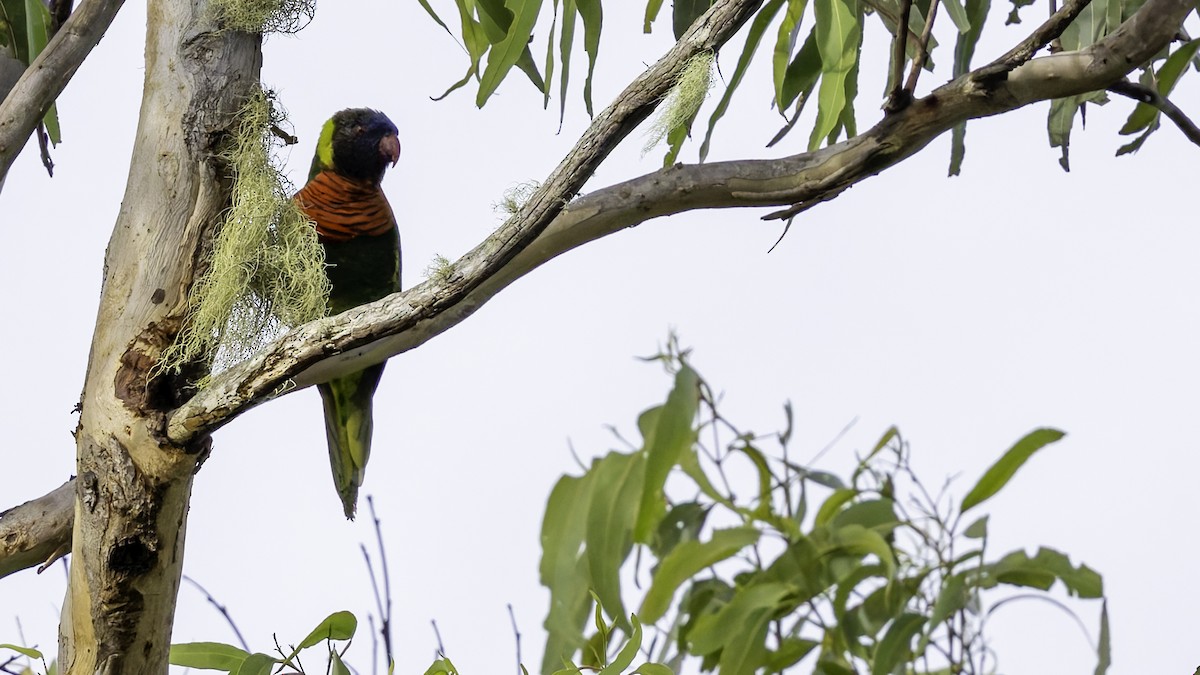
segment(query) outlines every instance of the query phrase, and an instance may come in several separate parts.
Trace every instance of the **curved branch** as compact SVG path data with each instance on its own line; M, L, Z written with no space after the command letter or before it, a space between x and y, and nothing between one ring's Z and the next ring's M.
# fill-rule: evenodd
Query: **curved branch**
M272 343L255 357L216 376L209 387L171 414L168 424L169 437L178 444L213 431L251 407L285 392L358 369L416 347L463 320L512 282L564 252L588 242L657 217L703 208L790 206L819 202L901 161L962 120L994 115L1038 101L1105 88L1121 79L1168 43L1192 8L1189 0L1148 0L1139 11L1111 35L1086 50L1033 59L1000 78L981 69L954 80L857 137L825 149L776 160L751 160L671 167L584 195L560 210L534 240L491 273L483 274L484 258L497 252L503 229L457 263L446 279L433 279L407 291L301 327ZM6 521L0 518L0 541L5 533ZM609 110L625 104L624 93ZM70 518L69 502L63 512ZM0 550L0 564L7 554Z
M694 209L763 206L794 206L825 199L909 157L961 121L1002 113L1034 102L1106 88L1149 59L1171 40L1192 8L1190 0L1148 0L1139 11L1105 39L1083 50L1046 56L1026 62L1000 78L982 69L956 79L900 112L886 117L869 131L828 148L776 160L748 160L672 167L591 193L559 211L544 203L549 194L543 188L518 217L458 262L450 274L345 313L306 324L272 343L256 356L216 376L210 385L170 415L167 432L172 441L182 443L218 428L251 407L280 394L358 369L416 347L467 317L509 283L568 249L652 218ZM660 69L677 70L688 57L683 45L697 34L695 26L676 48L631 85L596 121L608 120L633 105L641 106L642 83ZM580 152L590 152L591 129L546 184L551 185ZM557 214L544 230L536 229L531 209ZM541 234L525 246L516 241L536 230ZM649 111L640 107L624 123L641 119Z
M85 0L70 16L0 103L0 183L4 179L12 163L41 119L111 24L124 0Z
M1156 90L1147 86L1123 80L1109 86L1107 90L1122 95L1152 106L1156 108L1174 122L1187 139L1200 146L1200 128L1189 118L1185 112Z

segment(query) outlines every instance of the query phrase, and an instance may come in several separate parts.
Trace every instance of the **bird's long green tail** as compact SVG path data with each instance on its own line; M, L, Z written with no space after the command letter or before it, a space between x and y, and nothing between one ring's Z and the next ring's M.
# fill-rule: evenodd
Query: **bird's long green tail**
M345 514L348 519L354 519L358 490L363 481L366 465L370 454L372 430L372 398L386 364L379 364L317 386L324 404L325 420L332 472L336 489L343 504Z

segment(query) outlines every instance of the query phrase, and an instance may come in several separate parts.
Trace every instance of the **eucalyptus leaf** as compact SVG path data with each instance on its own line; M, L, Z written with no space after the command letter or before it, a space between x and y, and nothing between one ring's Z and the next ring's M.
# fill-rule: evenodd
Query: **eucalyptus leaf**
M232 645L214 642L196 642L170 645L169 662L173 665L198 669L207 669L234 672L251 655L246 651Z
M1000 491L1033 454L1042 448L1063 438L1066 433L1052 428L1040 428L1029 433L1015 444L995 463L990 467L964 498L960 509L963 513L982 503Z

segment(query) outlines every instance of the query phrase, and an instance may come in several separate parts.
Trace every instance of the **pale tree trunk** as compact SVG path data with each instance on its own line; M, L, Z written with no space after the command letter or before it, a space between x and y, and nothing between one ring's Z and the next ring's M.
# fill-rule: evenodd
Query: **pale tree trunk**
M416 287L346 313L307 324L215 378L207 388L186 402L171 382L148 379L157 357L178 329L203 246L228 200L228 185L215 151L230 131L237 106L257 84L261 57L259 36L213 30L205 0L149 0L144 102L125 197L105 259L104 283L77 434L78 459L70 583L60 636L60 673L165 673L178 583L192 475L208 448L208 434L251 407L281 393L377 362L417 346L459 322L517 278L564 251L654 217L693 209L773 205L789 207L767 217L786 217L843 193L848 187L901 162L959 122L1013 110L1030 103L1110 87L1165 46L1194 8L1193 0L1148 0L1120 29L1087 49L1028 59L1050 42L1087 1L1072 0L1010 53L935 90L856 137L822 150L774 160L746 160L674 167L573 198L606 154L653 110L687 60L699 52L718 49L755 10L762 0L719 0L664 58L649 68L604 112L521 212L447 272ZM51 496L0 513L0 576L57 556L65 546L66 500ZM5 175L15 141L22 142L56 91L54 81L32 66L0 107L0 180ZM118 6L120 0L86 0L79 10ZM66 31L68 45L85 33Z
M228 185L215 152L230 128L238 105L259 82L261 56L259 36L214 30L205 0L149 0L144 96L125 197L106 254L104 278L77 433L78 469L70 580L60 631L60 673L160 674L166 671L172 621L183 560L184 535L192 477L208 446L205 435L184 445L173 444L165 435L166 413L180 403L172 382L148 377L160 353L176 333L203 243L228 201Z

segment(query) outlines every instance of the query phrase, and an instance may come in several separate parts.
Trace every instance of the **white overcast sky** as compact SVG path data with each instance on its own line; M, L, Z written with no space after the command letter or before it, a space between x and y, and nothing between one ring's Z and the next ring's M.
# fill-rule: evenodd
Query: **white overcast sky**
M1071 173L1063 173L1045 139L1046 103L970 125L964 176L947 179L948 139L802 216L772 254L781 227L758 220L763 210L712 211L656 220L567 254L512 286L460 326L390 363L376 401L376 439L364 493L375 494L389 542L400 673L424 672L436 645L429 620L436 619L450 657L469 674L505 672L514 655L506 603L513 603L523 635L525 662L537 668L547 596L537 581L541 508L557 476L576 469L569 447L586 457L616 447L606 423L634 438L636 413L662 400L670 383L656 366L639 363L675 328L701 373L725 395L725 415L756 431L779 428L785 399L797 410L795 453L810 458L853 419L856 425L822 460L822 468L842 471L892 423L911 441L917 469L932 485L955 473L958 496L1012 442L1039 425L1062 428L1069 436L1034 459L990 506L993 552L1051 544L1105 574L1115 649L1114 674L1189 673L1200 663L1195 495L1200 323L1196 148L1168 123L1137 156L1114 159L1118 129L1133 105L1121 99L1089 111L1087 132L1075 128ZM322 120L343 107L370 106L386 111L400 128L404 155L384 183L402 225L406 286L416 282L433 256L459 257L500 223L491 206L514 184L546 176L587 123L575 82L564 127L518 73L481 112L471 90L431 102L466 67L464 52L412 2L323 2L312 25L300 34L267 39L263 78L289 110L301 143L289 155L289 175L302 181ZM31 146L18 161L0 198L0 287L6 289L0 397L2 508L42 495L73 474L72 407L79 399L101 278L103 252L121 201L142 84L144 5L131 1L58 102L65 142L55 153L56 177L47 179ZM216 434L213 454L196 479L185 569L227 605L256 650L269 650L271 633L295 642L331 610L352 609L363 618L373 605L357 544L372 539L368 518L346 523L331 484L318 396L307 390L254 410ZM990 625L1004 673L1091 673L1095 657L1071 620L1042 603L1009 606ZM599 107L668 46L669 15L653 37L639 33L642 2L611 2L595 89ZM768 108L767 52L714 140L712 159L784 155L802 150L807 130L764 152L780 121ZM15 617L24 625L25 640L52 651L64 577L59 568L0 579L0 642L17 642ZM233 640L221 619L187 586L180 601L174 640ZM598 172L590 189L655 170L661 155L639 156L644 137L635 134ZM870 31L858 121L864 130L880 118L881 31ZM1024 35L1019 30L999 30L981 46L978 61L994 57ZM1175 99L1200 118L1200 90L1192 73ZM727 76L739 51L729 48L720 60ZM1094 634L1097 606L1080 607ZM365 628L353 653L369 650ZM926 75L921 92L945 79ZM449 19L453 4L434 0Z

